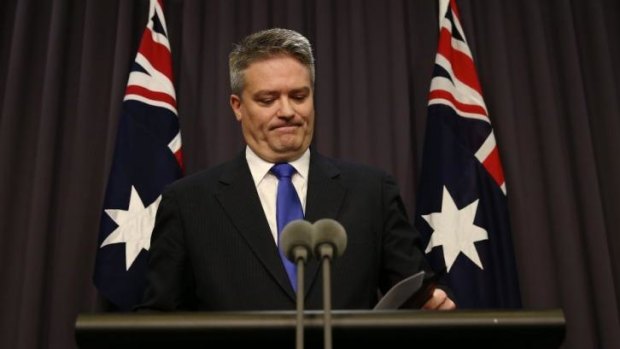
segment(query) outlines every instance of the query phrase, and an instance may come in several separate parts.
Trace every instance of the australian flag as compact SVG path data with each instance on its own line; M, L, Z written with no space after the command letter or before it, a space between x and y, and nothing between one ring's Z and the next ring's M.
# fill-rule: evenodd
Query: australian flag
M459 308L517 308L521 306L519 289L507 209L506 187L503 171L495 138L470 50L465 37L455 0L440 2L440 34L428 104L428 116L421 175L415 219L416 225L423 237L425 251L435 270L445 270L445 277Z
M128 310L140 302L145 286L146 263L155 216L164 187L182 176L182 160L181 139L172 72L172 63L162 0L150 0L148 21L128 80L119 123L113 162L108 181L100 227L99 240L94 277L95 284L103 297L122 310Z

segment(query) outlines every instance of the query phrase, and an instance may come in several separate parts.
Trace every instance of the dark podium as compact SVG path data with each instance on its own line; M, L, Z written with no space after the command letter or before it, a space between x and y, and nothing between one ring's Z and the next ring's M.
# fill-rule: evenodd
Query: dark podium
M333 343L335 348L349 348L358 346L362 348L432 347L519 348L558 348L564 340L565 322L561 309L546 310L492 311L475 311L459 310L447 312L411 310L383 311L332 311ZM245 347L295 348L295 311L278 312L223 312L96 314L79 314L76 323L76 339L80 348L178 348ZM307 311L304 316L306 348L322 348L323 332L322 311Z

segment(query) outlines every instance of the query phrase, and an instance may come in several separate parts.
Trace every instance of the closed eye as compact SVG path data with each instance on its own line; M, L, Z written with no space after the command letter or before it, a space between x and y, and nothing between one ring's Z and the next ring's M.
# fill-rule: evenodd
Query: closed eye
M310 89L304 88L303 89L294 91L290 94L290 98L298 102L302 102L307 99L310 93L309 90Z
M279 97L274 93L261 93L254 96L254 101L255 101L260 105L265 106L269 106L274 103L274 101Z

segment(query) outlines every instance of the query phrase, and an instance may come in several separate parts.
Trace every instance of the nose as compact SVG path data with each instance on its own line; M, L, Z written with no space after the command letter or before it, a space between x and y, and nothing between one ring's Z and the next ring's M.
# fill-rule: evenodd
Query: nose
M293 117L295 112L289 98L285 96L282 96L280 100L280 106L278 114L279 117L284 118L291 118Z

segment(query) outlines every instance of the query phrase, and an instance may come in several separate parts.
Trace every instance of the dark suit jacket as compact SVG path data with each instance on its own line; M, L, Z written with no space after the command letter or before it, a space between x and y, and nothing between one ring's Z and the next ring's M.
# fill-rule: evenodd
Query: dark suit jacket
M295 309L295 294L289 283L266 219L243 152L237 159L178 181L164 192L158 211L150 249L145 298L140 308L167 310L185 309L202 310L270 310ZM419 235L410 225L396 184L388 175L369 167L340 162L311 152L305 219L312 222L322 218L331 218L340 222L348 233L348 243L344 255L334 260L332 275L332 305L334 309L371 309L378 300L378 290L384 292L403 278L428 268L420 246ZM313 260L307 264L305 279L306 309L320 309L322 305L322 284L318 262Z

